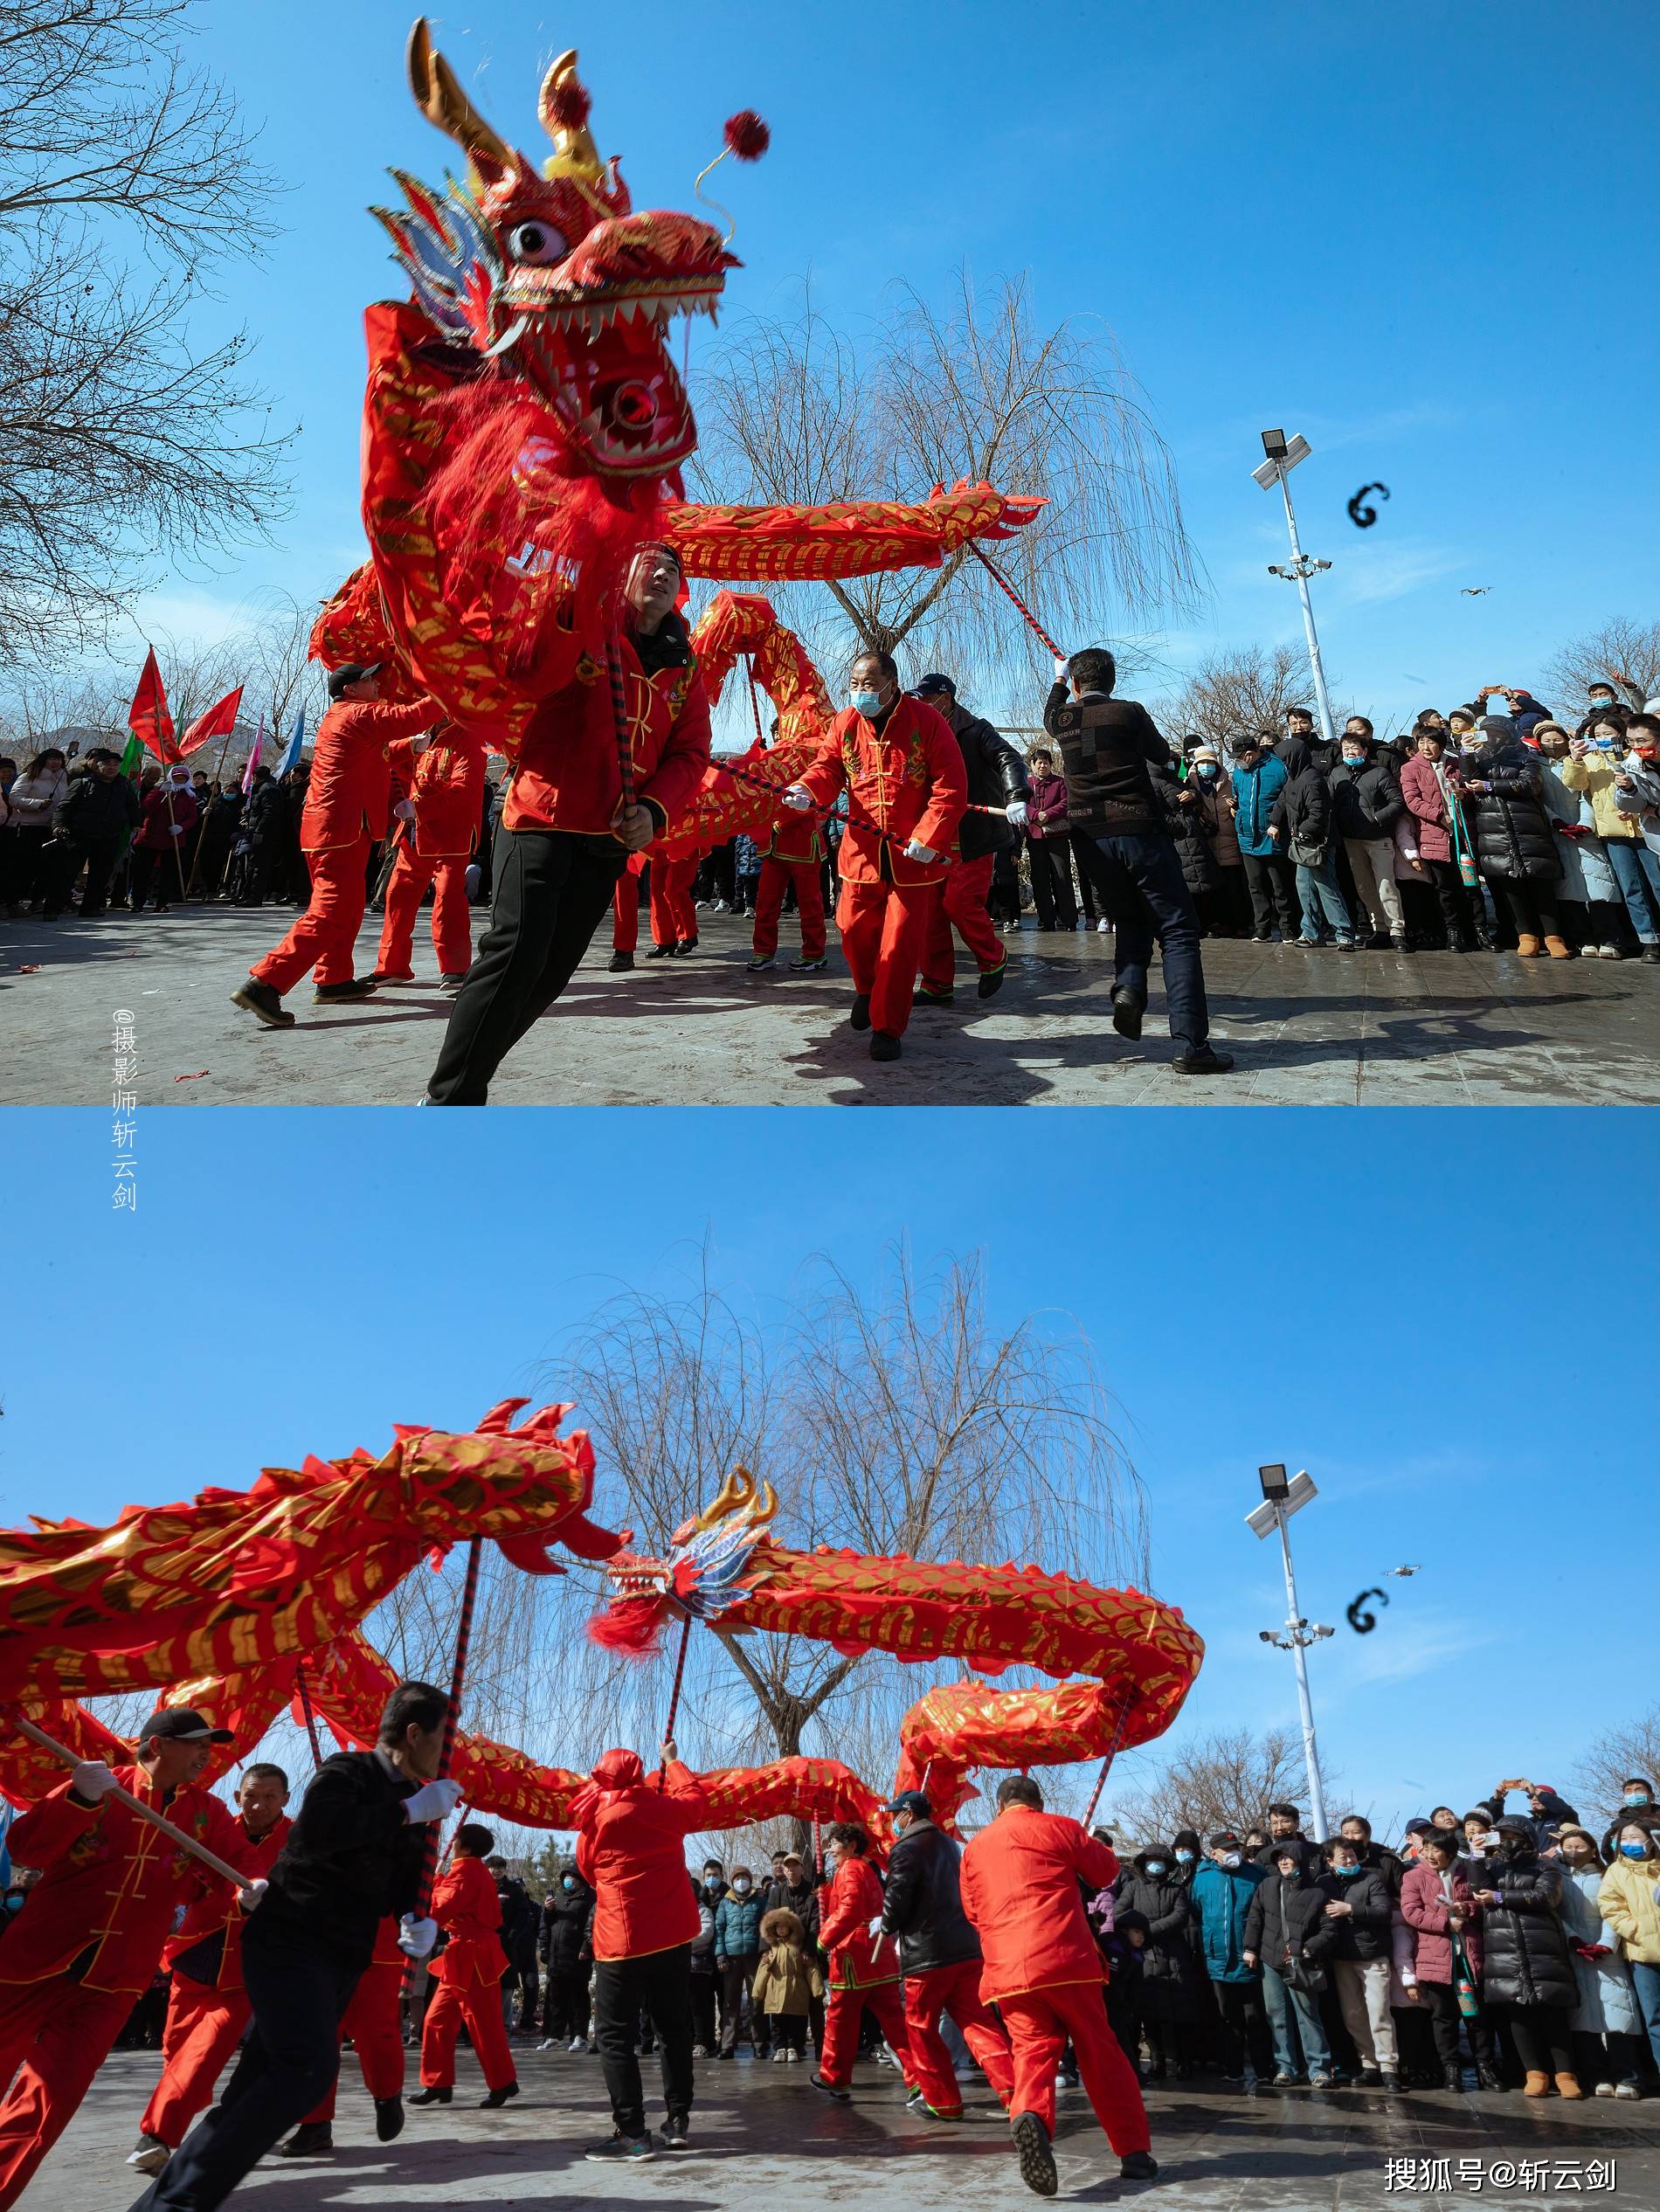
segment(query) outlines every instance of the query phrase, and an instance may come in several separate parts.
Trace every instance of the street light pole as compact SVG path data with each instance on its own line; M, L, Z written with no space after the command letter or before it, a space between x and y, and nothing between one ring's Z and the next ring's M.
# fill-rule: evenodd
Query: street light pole
M1323 736L1327 746L1335 744L1335 735L1308 583L1311 568L1300 548L1287 472L1283 463L1276 465L1283 495L1293 559L1290 568L1298 587L1310 659Z
M1316 1842L1324 1842L1329 1832L1322 1787L1305 1654L1308 1638L1303 1632L1297 1600L1286 1517L1283 1507L1276 1503L1273 1508L1282 1548L1288 1607L1286 1632L1292 1651L1297 1683L1309 1798Z

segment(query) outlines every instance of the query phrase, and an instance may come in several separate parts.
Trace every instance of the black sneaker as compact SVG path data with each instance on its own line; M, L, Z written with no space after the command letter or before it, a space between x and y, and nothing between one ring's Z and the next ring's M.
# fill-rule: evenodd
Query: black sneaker
M811 2085L836 2101L851 2102L850 2093L847 2090L836 2086L824 2078L820 2071L815 2069L809 2077Z
M453 2099L453 2087L425 2086L408 2099L412 2105L448 2105Z
M777 964L775 956L757 956L746 962L746 972L756 973L773 970Z
M858 1033L868 1030L871 1025L868 993L858 993L854 999L848 1018L849 1027Z
M1409 2085L1400 2071L1389 2071L1382 2074L1382 2086L1388 2094L1401 2095L1408 2093Z
M1139 1040L1142 1034L1145 1000L1127 986L1116 985L1111 993L1112 1024L1118 1035L1131 1040Z
M327 2122L307 2122L300 2125L287 2142L281 2145L279 2154L284 2157L302 2157L333 2153L332 2126Z
M677 940L673 948L674 953L678 957L688 956L698 949L699 938L695 934L689 937Z
M651 2160L655 2154L650 2136L629 2137L616 2134L606 2140L590 2148L584 2154L587 2160L598 2163L638 2163Z
M245 984L231 995L232 1003L255 1014L263 1025L275 1028L286 1028L294 1026L294 1015L282 1006L280 997L272 986L251 975Z
M683 2113L674 2112L669 2114L661 2133L661 2139L665 2147L678 2149L689 2146L688 2116Z
M314 992L314 1004L351 1003L364 999L375 994L377 986L369 978L354 978L337 984L316 985Z
M634 971L636 957L632 950L614 950L608 963L608 972L623 972Z
M827 957L824 954L812 957L803 957L791 960L788 964L791 972L813 972L825 971L827 967Z
M980 999L986 999L994 996L1000 989L1006 975L1006 957L1004 961L994 970L980 973L978 985L978 994Z
M1047 2129L1035 2113L1025 2112L1013 2119L1012 2135L1022 2179L1029 2189L1041 2196L1052 2197L1057 2194L1058 2177Z
M645 957L648 960L659 960L674 956L676 947L674 942L667 944L654 944L646 953Z
M467 979L465 971L440 976L439 988L444 995L458 996Z
M401 2094L389 2098L375 2099L376 2133L377 2140L389 2143L401 2134L405 2123L405 2115Z
M499 2088L489 2091L486 2097L479 2101L479 2109L498 2109L504 2105L520 2094L520 2084L515 2079Z
M882 1031L876 1031L872 1033L869 1048L869 1056L874 1061L883 1062L897 1061L902 1056L902 1043L899 1037Z
M943 989L936 989L926 985L918 985L916 993L917 998L926 1004L943 1006L951 1006L954 1002L954 986L947 986Z
M1215 1052L1207 1044L1179 1054L1170 1062L1174 1071L1184 1075L1200 1075L1229 1072L1235 1063L1232 1055Z
M1364 2089L1376 2089L1383 2086L1384 2077L1379 2068L1372 2066L1363 2066L1355 2077L1355 2086Z
M1121 2161L1120 2178L1126 2181L1151 2181L1157 2177L1159 2170L1157 2162L1149 2152L1137 2152L1127 2154Z

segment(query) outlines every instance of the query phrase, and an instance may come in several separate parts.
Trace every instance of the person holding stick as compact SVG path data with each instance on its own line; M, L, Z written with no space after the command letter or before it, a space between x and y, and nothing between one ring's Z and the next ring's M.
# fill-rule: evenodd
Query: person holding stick
M450 2102L454 2090L456 2040L463 2022L488 2084L481 2107L495 2110L519 2094L519 2084L508 2043L500 1992L508 1961L500 1938L501 1907L495 1881L484 1863L495 1849L494 1833L481 1824L467 1822L456 1831L451 1867L435 1882L430 1911L450 1940L432 1970L440 1986L424 2018L421 2039L422 2090L410 2101L416 2105Z
M301 2121L327 2091L337 2070L339 2024L373 1955L378 1923L391 1913L402 1920L401 1946L411 1958L431 1953L437 1924L417 1912L425 1861L425 1828L454 1809L460 1785L438 1776L446 1742L452 1701L446 1690L410 1680L397 1685L384 1711L373 1752L335 1753L318 1769L243 1940L241 1966L252 2013L252 2031L218 2105L202 2120L133 2212L213 2212L288 2129ZM377 2109L377 2135L390 2140L403 2123L401 2103L390 2113Z
M7 1932L0 1967L0 2079L12 2084L0 2108L0 2212L17 2202L47 2152L69 2123L140 1995L151 1983L177 1912L207 1891L228 1897L227 1886L144 1818L135 1805L162 1815L234 1870L257 1864L248 1835L223 1801L197 1785L212 1746L232 1739L190 1709L174 1708L152 1714L138 1734L135 1763L113 1769L100 1759L78 1761L66 1782L14 1821L7 1842L17 1862L41 1869L40 1878ZM258 1903L262 1884L251 1879L238 1900L246 1910Z

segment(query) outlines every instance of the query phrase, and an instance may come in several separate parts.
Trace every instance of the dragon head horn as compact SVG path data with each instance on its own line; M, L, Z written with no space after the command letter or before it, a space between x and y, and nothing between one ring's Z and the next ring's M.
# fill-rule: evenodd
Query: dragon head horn
M575 74L578 53L572 48L557 56L545 74L539 94L538 113L554 147L554 155L544 166L544 175L550 179L564 176L591 190L603 188L607 168L587 127L588 95Z
M716 1498L696 1516L694 1526L706 1531L734 1515L743 1513L747 1520L757 1527L770 1521L778 1511L778 1497L770 1484L757 1485L748 1469L739 1466L728 1476Z
M407 74L416 103L428 121L452 138L474 159L475 169L481 156L503 171L518 166L514 152L477 111L447 62L433 47L427 19L420 16L412 27L407 51Z

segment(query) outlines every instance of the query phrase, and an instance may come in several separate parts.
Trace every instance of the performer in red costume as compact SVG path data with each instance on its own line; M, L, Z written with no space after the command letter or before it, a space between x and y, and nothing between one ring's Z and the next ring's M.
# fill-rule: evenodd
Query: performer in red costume
M1037 2195L1054 2195L1058 2183L1051 2146L1055 2130L1056 2067L1069 2037L1083 2087L1128 2179L1152 2179L1157 2173L1139 2084L1108 2023L1103 1995L1104 1969L1087 1919L1080 1877L1090 1893L1110 1888L1119 1873L1117 1857L1074 1820L1044 1812L1041 1790L1028 1776L1010 1776L998 1787L998 1815L965 1849L961 1867L961 1901L980 1939L986 1961L979 1994L999 2009L1012 2046L1015 2083L1009 2109L1022 2178Z
M136 1764L112 1770L100 1760L82 1762L65 1784L14 1821L7 1840L14 1860L43 1870L6 1934L0 1960L0 2080L12 2084L0 2109L0 2212L17 2202L40 2162L71 2119L139 1996L151 1984L176 1911L209 1890L223 1901L226 1890L200 1863L108 1793L118 1783L154 1807L229 1863L240 1867L251 1850L246 1833L223 1801L196 1785L212 1744L231 1739L188 1708L153 1714L139 1733ZM240 1897L251 1909L264 1890L252 1877Z
M795 885L801 942L800 957L789 962L792 971L817 971L826 968L826 933L821 870L826 851L820 819L788 808L777 817L763 854L753 930L750 971L764 971L774 967L784 901L790 883Z
M635 793L634 805L625 806L608 669L587 653L573 632L562 647L571 674L539 707L528 729L512 779L495 852L494 918L459 996L426 1096L436 1105L483 1104L498 1064L564 990L592 938L630 853L641 851L683 807L702 782L710 754L709 702L675 603L681 581L678 556L662 546L642 552L631 569L626 593L629 617L618 639Z
M933 707L953 733L963 757L970 810L964 812L953 847L955 857L941 884L939 899L930 909L921 968L920 996L934 1004L951 1004L954 992L953 928L969 948L979 971L978 996L986 999L999 991L1006 972L1006 951L990 917L986 902L997 854L1013 847L1015 831L1026 826L1030 795L1024 763L1016 750L989 722L968 713L958 702L951 678L930 672L916 684L914 695Z
M931 708L898 692L896 662L885 653L870 652L853 662L850 706L837 715L821 750L803 778L784 793L785 803L799 812L827 808L845 787L854 802L837 859L842 881L836 916L856 993L849 1021L855 1030L873 1029L869 1054L876 1061L896 1061L909 1016L930 908L945 874L944 859L965 805L966 785L961 753L951 731Z
M375 986L368 978L353 978L353 949L367 902L366 869L371 842L386 835L391 800L391 745L398 739L413 739L445 721L439 709L426 698L402 707L379 703L378 667L353 663L332 671L328 680L332 705L319 725L300 834L313 880L310 902L280 944L253 968L247 982L232 994L232 1000L273 1028L293 1027L294 1016L280 1005L281 997L315 966L315 1003L349 1002L371 995Z
M421 2090L410 2101L416 2105L451 2102L454 2084L456 2039L464 2020L488 2091L480 2105L494 2110L520 2093L508 2048L501 1999L501 1984L508 1962L498 1934L502 1913L495 1879L482 1862L495 1849L494 1834L479 1823L465 1823L456 1833L451 1865L434 1885L430 1915L450 1939L432 1969L440 1987L426 2010L421 2041Z
M403 826L386 891L384 919L372 983L412 982L412 942L422 899L429 884L435 888L431 926L444 991L457 992L472 959L470 915L466 889L467 867L476 847L481 826L485 774L485 748L450 732L443 741L417 748L410 740L398 740L390 750L391 771L406 789L393 811Z
M942 2013L950 2012L975 2060L1006 2107L1013 2090L1013 2073L1007 2038L979 1993L983 1960L978 1939L960 1904L958 1846L934 1823L929 1799L919 1790L902 1791L889 1806L896 1837L883 1900L883 1934L897 1940L904 1985L904 2009L921 2110L934 2119L961 2119L963 2096L938 2026Z
M871 1930L881 1919L884 1904L881 1883L868 1856L868 1840L863 1828L851 1822L835 1824L826 1833L827 1861L833 1869L827 1887L821 1891L819 1946L829 1957L828 1996L820 2067L810 2077L813 2085L840 2101L848 2101L848 2085L857 2050L861 2012L868 2005L901 2063L910 2087L914 2078L910 2035L898 1988L901 1966L893 1939L879 1932L873 1942Z
M639 936L640 892L639 879L646 866L642 854L629 854L624 872L619 876L613 894L612 957L608 964L609 972L622 972L633 970Z
M662 2140L671 2148L687 2146L694 2082L689 1946L699 1931L699 1910L684 1856L684 1838L708 1823L709 1803L702 1781L680 1764L673 1739L663 1744L661 1770L647 1780L638 1754L625 1748L605 1752L591 1772L590 1789L576 1799L571 1815L578 1828L577 1870L596 1893L591 1943L595 1961L594 2036L613 2110L614 2134L585 2154L597 2163L640 2162L655 2155L646 2124L643 2086L635 2050L636 2028L644 2011L658 2043L667 2115Z
M216 1884L190 1904L183 1923L163 1947L162 1964L170 1969L171 1983L163 2041L163 2072L141 2120L139 2141L126 2163L143 2173L159 2173L178 2147L193 2119L211 2104L216 2083L252 2017L240 1970L241 1910ZM238 1863L253 1877L266 1877L293 1824L284 1811L289 1794L287 1775L279 1766L259 1762L243 1770L235 1799L246 1846Z
M692 893L695 878L702 855L695 852L674 859L654 858L650 868L649 900L653 948L647 957L652 959L689 954L697 948L698 932Z
M380 1922L370 1966L365 1969L339 2023L340 2039L352 2043L365 2087L375 2105L377 2140L389 2142L402 2132L405 2059L400 2004L408 1960L399 1942L399 1921L390 1916ZM335 2149L332 2133L339 2084L337 2072L325 2095L280 2149L280 2155L298 2157L329 2153Z

